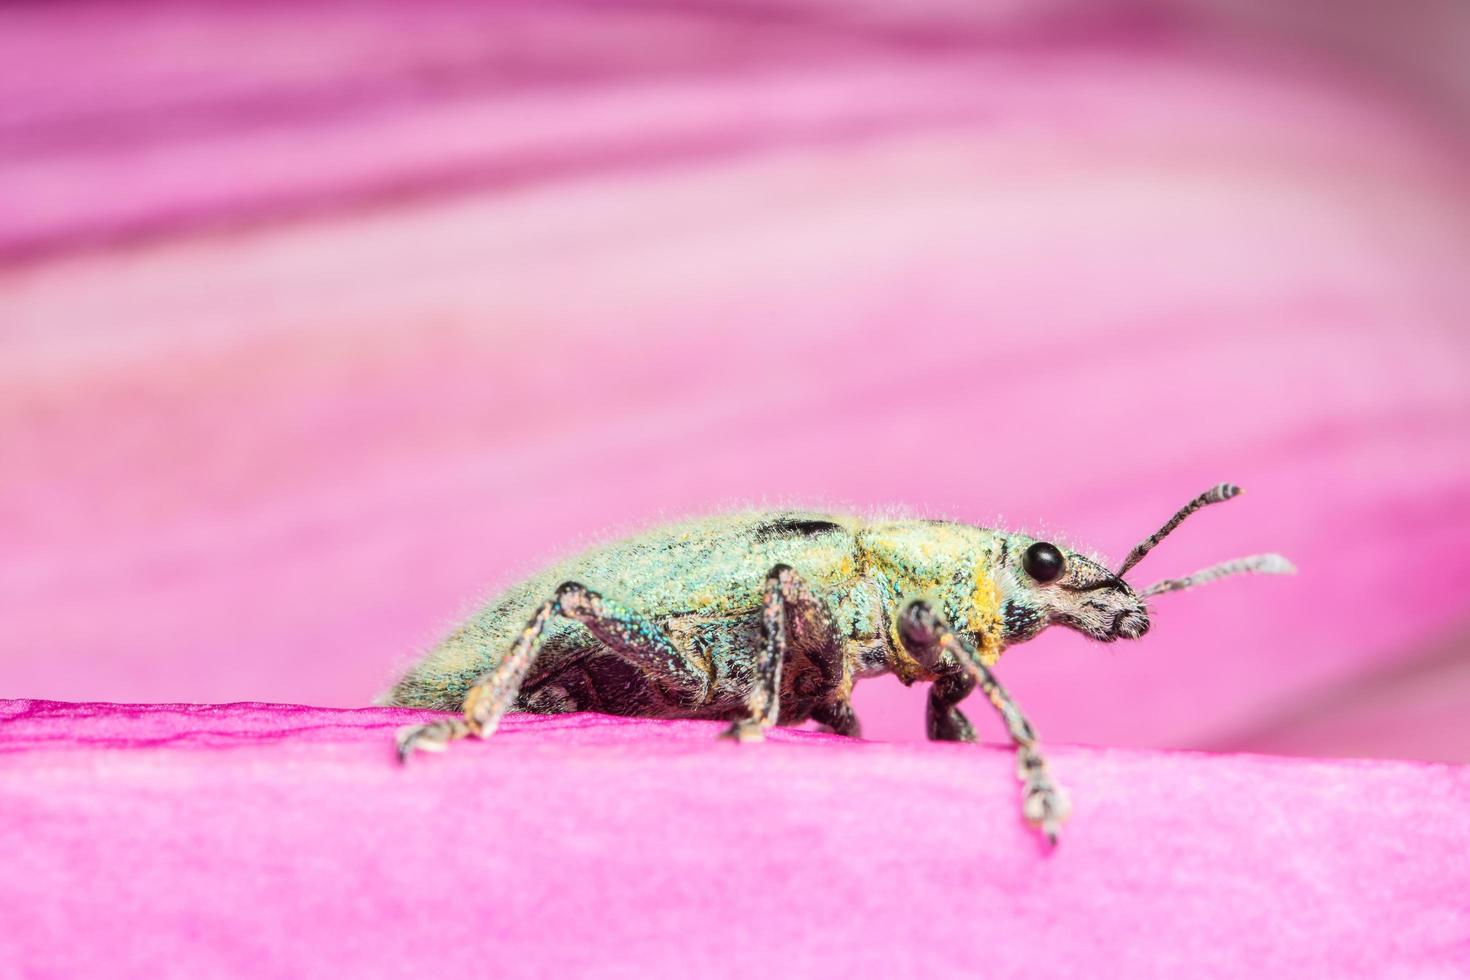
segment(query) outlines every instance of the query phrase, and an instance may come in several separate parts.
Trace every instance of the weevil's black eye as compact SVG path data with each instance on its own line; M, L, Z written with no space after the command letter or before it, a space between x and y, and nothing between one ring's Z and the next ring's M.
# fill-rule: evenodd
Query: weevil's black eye
M1041 583L1051 582L1061 576L1065 569L1065 560L1060 550L1052 544L1045 542L1036 542L1027 549L1023 557L1023 568L1032 578Z

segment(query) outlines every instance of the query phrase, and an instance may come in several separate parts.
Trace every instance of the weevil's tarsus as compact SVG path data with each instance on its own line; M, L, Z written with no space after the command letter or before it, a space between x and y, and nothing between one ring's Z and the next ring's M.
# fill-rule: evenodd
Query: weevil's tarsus
M1226 577L1239 574L1294 574L1298 570L1291 562L1279 554L1270 553L1239 558L1219 563L1180 578L1160 580L1139 593L1140 599L1166 593L1185 590Z
M1157 531L1133 548L1115 574L1120 578L1136 565L1155 547L1171 533L1188 517L1205 506L1229 500L1243 492L1240 487L1227 483L1222 483L1204 492L1186 504Z
M1051 778L1034 729L1013 699L971 646L958 636L925 601L911 601L900 615L899 635L917 661L937 664L937 670L962 673L969 678L971 687L978 686L1000 715L1017 750L1018 777L1022 783L1022 814L1026 821L1041 831L1050 843L1055 843L1061 825L1070 810L1067 797ZM955 691L963 689L963 685L953 685L951 691L941 696L941 705ZM943 722L950 722L947 716L941 716Z
M396 738L396 745L400 762L405 762L414 751L443 752L450 741L461 739L473 733L464 720L459 718L450 718L421 725L409 726L399 729Z
M1052 781L1043 758L1035 748L1023 746L1018 751L1018 779L1023 783L1023 815L1028 822L1042 833L1050 847L1055 847L1059 839L1060 827L1070 813L1070 804L1065 794Z

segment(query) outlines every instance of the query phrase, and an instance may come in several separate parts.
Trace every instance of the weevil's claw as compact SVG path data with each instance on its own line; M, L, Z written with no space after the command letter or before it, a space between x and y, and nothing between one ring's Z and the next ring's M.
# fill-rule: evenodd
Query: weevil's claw
M764 740L764 729L759 722L751 719L743 719L732 724L720 737L733 740L742 743L760 742Z
M449 741L471 734L469 727L461 718L418 725L408 726L399 729L395 739L400 763L406 763L410 755L415 751L444 752Z
M1053 846L1057 841L1061 825L1067 817L1069 807L1065 796L1059 790L1053 788L1034 789L1028 788L1023 804L1023 816L1030 825L1038 829Z
M1059 839L1060 828L1068 813L1068 805L1065 795L1055 788L1029 791L1023 806L1023 813L1028 823L1039 830L1045 839L1049 850L1055 848Z
M1018 774L1024 785L1022 810L1023 816L1029 824L1041 831L1051 847L1056 847L1061 824L1066 820L1070 812L1070 803L1065 793L1051 779L1044 760L1034 749L1022 748L1018 755Z
M401 727L396 734L395 743L400 764L405 764L416 748L430 749L423 735L428 726L423 725Z

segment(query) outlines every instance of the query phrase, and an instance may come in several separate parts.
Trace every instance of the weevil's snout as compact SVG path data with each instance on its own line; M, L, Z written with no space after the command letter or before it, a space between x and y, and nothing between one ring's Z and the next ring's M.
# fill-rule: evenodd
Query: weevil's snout
M1149 615L1144 603L1127 584L1109 574L1105 578L1072 586L1072 592L1064 585L1059 591L1059 608L1054 615L1055 620L1102 642L1111 642L1121 639L1137 639L1145 635L1150 627Z

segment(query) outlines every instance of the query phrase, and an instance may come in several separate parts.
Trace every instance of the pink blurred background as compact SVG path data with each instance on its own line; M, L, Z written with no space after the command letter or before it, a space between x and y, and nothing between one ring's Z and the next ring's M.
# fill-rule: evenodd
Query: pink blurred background
M759 502L890 509L1042 531L1115 560L1192 494L1224 479L1248 488L1242 500L1196 518L1139 570L1147 581L1246 552L1280 550L1302 568L1294 580L1241 580L1162 600L1146 641L1102 648L1056 630L1007 654L999 670L1049 741L1470 761L1470 141L1469 11L1454 3L943 3L780 3L11 4L0 15L0 696L79 700L367 703L481 596L559 553L669 517ZM922 694L884 678L856 697L870 738L921 738Z

